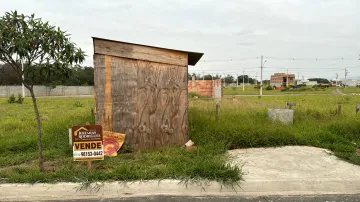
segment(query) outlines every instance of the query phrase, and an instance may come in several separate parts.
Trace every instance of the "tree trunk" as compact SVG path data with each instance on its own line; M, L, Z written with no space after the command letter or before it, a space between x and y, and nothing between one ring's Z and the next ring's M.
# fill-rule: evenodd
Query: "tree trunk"
M29 90L31 95L35 112L37 121L38 135L38 149L39 155L38 157L39 161L38 163L40 171L42 172L44 171L43 164L42 144L42 137L41 126L41 122L39 113L38 109L34 92L32 86Z

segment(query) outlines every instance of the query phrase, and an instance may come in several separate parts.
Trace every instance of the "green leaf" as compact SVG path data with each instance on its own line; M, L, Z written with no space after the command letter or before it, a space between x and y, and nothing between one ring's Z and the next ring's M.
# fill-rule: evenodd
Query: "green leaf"
M35 18L34 13L29 16L23 14L18 15L17 11L13 11L9 12L6 12L4 16L0 17L0 50L8 50L6 51L0 52L0 62L6 62L5 58L16 54L22 57L30 58L29 59L28 63L37 67L32 68L31 66L27 67L27 75L30 71L32 75L26 79L34 81L44 77L49 80L52 75L60 77L64 74L68 73L69 68L68 65L74 63L79 63L83 62L85 58L85 54L80 48L76 48L74 43L70 41L70 36L67 32L63 31L58 27L50 25L48 22L43 22L41 18ZM56 71L52 71L51 69L56 69Z

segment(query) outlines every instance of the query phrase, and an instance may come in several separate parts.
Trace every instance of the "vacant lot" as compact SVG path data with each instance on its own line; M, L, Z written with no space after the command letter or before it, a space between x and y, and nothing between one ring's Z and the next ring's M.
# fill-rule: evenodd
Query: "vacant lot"
M38 99L40 113L43 118L43 141L46 173L39 173L37 166L37 135L35 117L31 101L28 97L23 104L9 104L6 99L0 99L0 182L46 182L69 181L81 182L109 180L139 180L173 178L186 180L203 178L220 181L225 184L235 182L241 179L240 170L236 167L226 166L226 159L222 154L227 150L212 144L203 144L199 150L187 152L177 147L171 147L156 151L147 151L140 153L129 153L125 151L117 157L107 158L103 161L94 161L92 170L88 171L85 163L72 161L72 148L68 144L68 128L74 125L83 124L87 121L94 123L94 119L91 114L91 109L94 105L93 99L87 98L46 98Z
M359 100L360 96L336 96L332 95L320 96L307 96L282 96L264 97L260 99L257 97L240 97L238 101L233 101L229 99L221 101L220 118L219 122L215 120L215 105L214 101L199 100L193 100L190 105L191 129L192 138L197 140L201 143L212 141L225 145L230 149L234 148L265 147L289 145L307 145L329 149L335 152L335 155L353 163L360 165L360 158L356 152L358 145L360 145L360 118L355 114L356 104ZM296 102L294 124L292 125L285 125L278 123L274 123L267 119L267 109L272 108L284 108L285 102ZM337 111L339 105L341 104L342 112Z
M140 180L174 178L186 180L206 179L219 181L225 184L231 184L237 182L241 179L241 170L237 167L232 167L227 164L226 150L234 148L263 147L290 145L310 145L330 149L339 157L356 164L360 164L360 157L356 154L357 145L360 145L360 121L355 112L355 105L359 96L287 96L240 99L236 101L225 99L221 100L220 120L215 121L215 100L190 100L190 137L199 146L198 150L189 152L182 150L178 147L171 147L156 151L145 151L141 153L130 153L123 149L118 157L107 158L103 161L97 161L93 163L93 169L88 172L85 163L72 161L72 150L68 143L68 129L73 125L84 124L87 120L94 124L94 119L91 114L91 109L94 105L92 98L39 98L39 106L40 112L43 117L43 138L46 172L42 173L38 172L36 161L37 156L36 127L35 117L30 99L25 99L25 104L8 104L6 99L0 99L0 178L1 182L47 182L70 181L80 182L110 180ZM267 108L283 108L285 102L295 102L295 125L285 125L268 121L267 116ZM342 107L342 113L337 112L339 103Z

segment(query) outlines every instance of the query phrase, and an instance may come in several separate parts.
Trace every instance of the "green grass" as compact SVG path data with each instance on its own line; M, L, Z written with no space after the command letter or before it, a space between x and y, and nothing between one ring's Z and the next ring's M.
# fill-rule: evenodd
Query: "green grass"
M38 100L41 115L49 118L42 123L44 134L43 139L46 173L39 173L37 166L36 124L32 105L29 98L25 99L25 104L9 104L6 99L0 99L0 182L50 182L69 181L78 182L114 180L125 180L175 179L190 180L205 179L218 181L224 184L235 184L241 179L241 169L228 165L226 151L230 149L256 147L268 147L290 145L307 145L326 148L334 152L336 156L355 164L360 165L360 158L356 153L357 145L360 145L360 118L355 113L355 105L360 100L358 96L341 96L337 95L319 96L287 96L259 97L241 97L235 102L229 99L220 100L220 120L215 121L215 100L190 99L189 111L190 137L199 147L197 151L185 151L177 147L169 147L154 151L144 151L140 153L122 153L115 157L108 157L103 161L93 161L93 169L88 171L84 162L74 162L72 158L72 150L68 143L68 128L73 125L84 124L87 120L94 124L94 119L91 115L91 110L94 106L93 100L86 98L43 98ZM286 102L296 102L294 125L285 125L267 120L267 108L283 108ZM340 103L343 110L341 114L336 111Z
M266 86L264 86L263 91L263 95L274 95L295 94L330 94L337 89L335 87L320 89L322 88L317 88L317 89L310 87L304 87L307 89L302 91L296 90L293 91L291 90L283 92L279 90L265 90ZM225 96L228 95L259 95L259 89L254 88L253 84L250 86L245 86L244 90L244 92L242 87L229 87L223 88L223 93ZM339 88L340 91L344 93L350 93L348 94L355 93L360 93L360 88L353 87L349 87L345 89L343 88Z
M215 121L215 102L203 100L192 100L190 108L191 128L192 138L200 143L211 141L219 141L230 149L256 147L269 147L289 145L308 145L318 147L326 148L334 152L336 156L355 164L360 165L360 158L356 153L357 145L360 146L360 117L356 116L355 111L355 106L359 99L357 96L275 96L273 97L264 97L260 99L253 97L240 98L238 102L234 102L229 100L223 100L220 102L221 108L220 121ZM297 106L294 109L294 125L289 125L273 122L267 119L267 108L284 108L285 102L296 102ZM340 103L343 110L341 114L337 114L337 108Z
M226 163L227 157L223 154L227 151L224 146L211 143L200 144L197 151L188 151L182 150L178 147L170 147L155 151L145 151L141 153L123 153L115 157L106 157L104 161L93 161L93 167L89 172L85 162L74 162L72 158L72 149L68 144L68 128L74 125L83 124L88 121L94 124L94 119L91 115L91 110L94 106L93 99L76 98L46 98L38 99L40 114L48 118L42 122L43 132L43 142L46 173L38 172L37 161L37 134L35 116L31 100L26 98L24 104L9 104L6 99L0 99L0 182L20 183L25 182L33 183L38 182L51 182L68 181L77 182L117 180L181 179L185 181L201 179L216 180L226 185L238 182L241 178L241 170L237 167L231 166Z

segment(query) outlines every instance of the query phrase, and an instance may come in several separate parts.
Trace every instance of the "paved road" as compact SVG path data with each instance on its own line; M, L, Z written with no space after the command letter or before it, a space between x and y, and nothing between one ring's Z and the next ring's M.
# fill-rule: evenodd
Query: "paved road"
M356 202L360 201L360 194L356 195L329 195L307 196L271 196L249 197L240 196L226 197L186 197L164 196L137 197L132 198L112 199L100 199L92 200L94 199L67 200L65 201L80 202L95 202L99 201L104 202L139 202L148 201L171 202L215 202L290 202L294 201L299 202ZM58 201L49 201L52 202L60 202Z

